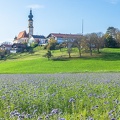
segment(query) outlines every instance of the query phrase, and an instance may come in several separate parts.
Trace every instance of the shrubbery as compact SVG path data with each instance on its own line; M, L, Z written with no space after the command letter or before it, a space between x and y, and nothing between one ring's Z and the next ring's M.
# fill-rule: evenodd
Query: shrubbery
M55 50L56 49L56 45L59 45L55 39L50 39L48 44L44 46L44 49L51 50Z
M29 45L33 48L34 48L38 46L38 43L36 42L34 42Z
M52 54L50 50L49 49L45 56L46 58L47 56L48 60L51 58Z
M5 57L6 53L6 50L0 50L0 61L2 59L6 59L6 55Z

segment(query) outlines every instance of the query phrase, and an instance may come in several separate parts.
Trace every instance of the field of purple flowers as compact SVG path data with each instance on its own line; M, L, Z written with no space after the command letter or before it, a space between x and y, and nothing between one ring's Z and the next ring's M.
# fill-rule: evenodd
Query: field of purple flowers
M0 74L0 120L120 120L120 73L81 73L79 74Z

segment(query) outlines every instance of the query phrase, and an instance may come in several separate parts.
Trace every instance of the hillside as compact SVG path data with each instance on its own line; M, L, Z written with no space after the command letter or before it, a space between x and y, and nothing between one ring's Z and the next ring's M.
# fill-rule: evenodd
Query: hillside
M77 50L78 49L73 49L72 53L71 54L71 58L68 58L68 54L66 50L64 49L60 52L59 50L53 51L52 52L53 56L51 60L46 59L48 58L43 57L47 51L39 47L38 47L34 49L34 53L32 54L27 53L17 54L16 55L14 54L9 56L6 61L2 60L0 62L0 73L71 73L90 72L120 72L120 49L114 49L108 48L102 49L100 54L97 54L94 50L93 55L94 56L90 56L89 53L83 53L81 58L77 57L79 56Z

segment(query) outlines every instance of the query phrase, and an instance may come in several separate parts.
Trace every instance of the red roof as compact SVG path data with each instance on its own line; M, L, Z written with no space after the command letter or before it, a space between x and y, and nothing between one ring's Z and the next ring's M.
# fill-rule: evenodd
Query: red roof
M17 38L18 39L28 37L27 33L25 32L27 31L24 31L20 32Z
M80 34L66 34L56 33L52 33L48 36L52 36L60 38L77 38L81 36Z

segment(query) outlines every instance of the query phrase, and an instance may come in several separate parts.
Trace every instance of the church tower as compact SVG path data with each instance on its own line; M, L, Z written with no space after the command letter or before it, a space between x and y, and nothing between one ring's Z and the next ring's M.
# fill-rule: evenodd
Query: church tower
M30 8L30 13L28 17L29 18L28 21L29 34L29 37L33 35L33 21L32 17L33 19L32 10Z

